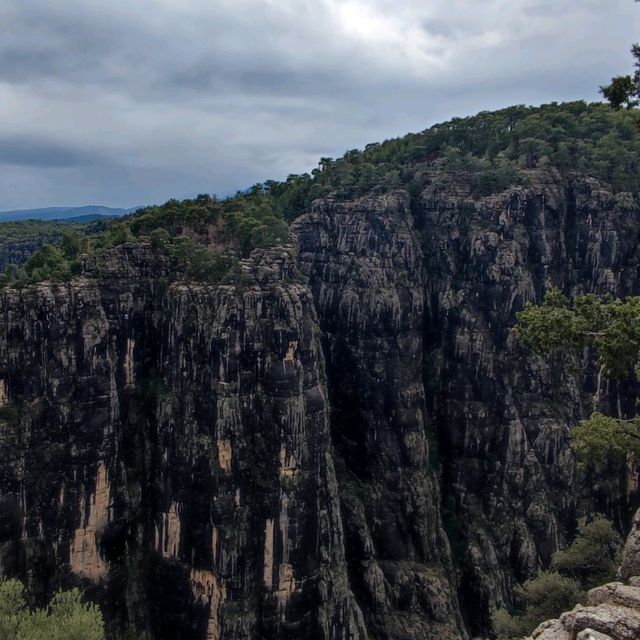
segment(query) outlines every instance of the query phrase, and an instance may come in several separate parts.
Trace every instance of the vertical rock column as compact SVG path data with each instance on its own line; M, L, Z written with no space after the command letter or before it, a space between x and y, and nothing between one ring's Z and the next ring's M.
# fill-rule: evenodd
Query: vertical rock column
M430 469L423 378L423 326L424 286L421 249L414 234L406 194L391 194L344 203L329 199L315 202L312 213L297 219L292 228L299 241L299 268L309 277L320 320L325 349L332 414L332 435L338 458L338 474L347 539L347 555L353 587L366 616L371 636L383 638L422 638L436 632L446 639L463 636L451 572L448 542L441 529L437 481Z

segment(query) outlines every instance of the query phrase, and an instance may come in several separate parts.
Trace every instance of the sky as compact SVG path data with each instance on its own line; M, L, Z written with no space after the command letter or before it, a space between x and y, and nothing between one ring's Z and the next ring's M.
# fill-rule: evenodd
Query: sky
M312 170L322 156L336 157L353 148L416 131L447 119L517 104L535 104L576 99L599 100L598 87L615 75L631 71L630 47L640 33L640 5L627 0L1 0L0 9L0 209L97 204L130 207L205 193L229 194L264 180Z

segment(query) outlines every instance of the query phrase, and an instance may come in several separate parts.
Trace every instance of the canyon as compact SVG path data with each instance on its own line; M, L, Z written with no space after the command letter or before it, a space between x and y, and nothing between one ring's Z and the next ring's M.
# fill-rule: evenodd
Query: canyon
M584 352L576 366L569 356L535 357L514 336L515 315L527 301L539 302L548 288L622 296L638 293L640 207L634 195L583 170L560 171L548 164L524 169L525 179L479 196L468 173L430 165L421 175L419 189L402 186L345 197L336 192L322 195L291 221L287 242L257 248L239 260L239 278L215 283L171 279L171 264L155 255L150 242L125 242L108 250L99 272L89 259L69 282L44 282L0 289L0 573L22 577L35 597L45 601L57 587L78 584L103 607L111 638L233 640L260 638L347 640L467 639L491 634L491 609L509 602L514 586L550 563L551 555L572 537L578 518L604 512L622 532L628 529L638 487L634 470L612 466L597 471L578 468L570 446L570 429L591 412L597 391L599 404L622 416L635 412L635 385L598 380L592 356Z

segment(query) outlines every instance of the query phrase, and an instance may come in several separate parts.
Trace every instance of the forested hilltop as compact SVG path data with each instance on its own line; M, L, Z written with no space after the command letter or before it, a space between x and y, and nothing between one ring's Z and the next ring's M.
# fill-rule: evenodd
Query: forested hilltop
M96 254L124 242L152 240L156 250L163 252L190 278L219 280L232 269L235 257L248 255L253 248L287 241L287 224L310 209L312 201L330 195L344 199L405 189L414 199L429 185L446 175L446 180L457 179L469 186L471 199L478 199L511 187L529 185L536 170L554 171L567 178L581 173L601 180L619 192L634 194L640 189L640 138L638 134L639 115L633 111L616 111L601 103L589 104L581 101L535 107L520 106L447 121L419 133L365 146L364 150L351 150L339 159L324 158L310 174L292 174L284 181L269 180L225 200L206 195L144 208L129 216L98 226L63 227L60 223L13 222L1 228L0 266L23 261L9 253L17 243L30 244L35 237L50 239L57 247L46 247L19 271L12 268L3 276L3 283L25 284L45 279L64 280L79 272L79 257L83 254ZM67 241L59 244L65 230ZM209 245L207 252L196 245Z
M623 452L578 463L572 432L588 416L613 416L627 425L636 412L637 386L633 379L611 377L590 348L610 345L637 355L617 333L639 307L608 306L608 300L640 294L640 130L636 112L577 102L506 109L455 120L321 162L313 172L259 184L226 199L206 194L149 207L100 226L7 226L6 242L31 241L40 233L45 246L5 270L0 289L0 571L11 579L0 591L19 594L25 620L13 619L14 628L30 624L28 609L56 602L55 591L78 588L100 608L109 640L245 640L249 638L388 640L467 640L472 637L518 637L582 599L591 587L614 576L621 540L639 496L635 462ZM578 346L570 352L528 348L527 317L533 345ZM608 339L589 341L605 325Z
M7 266L11 264L15 265L22 264L44 244L59 244L66 232L84 234L91 232L95 233L104 228L100 224L90 223L30 220L13 222L0 222L0 271L4 271Z

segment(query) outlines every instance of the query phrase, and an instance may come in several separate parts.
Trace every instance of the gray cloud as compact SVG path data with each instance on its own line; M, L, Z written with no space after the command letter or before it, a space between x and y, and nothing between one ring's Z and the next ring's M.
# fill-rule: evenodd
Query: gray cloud
M597 86L630 67L629 47L639 29L640 9L630 0L456 0L188 0L58 0L6 0L0 4L0 22L7 26L0 39L0 208L99 203L127 206L206 191L228 193L263 179L311 169L318 158L425 127L437 121L512 104L597 97Z
M102 159L99 152L86 151L67 144L45 139L41 137L15 136L0 136L0 165L9 165L38 168L43 167L56 167L60 168L77 167L86 167L92 165L100 165Z

